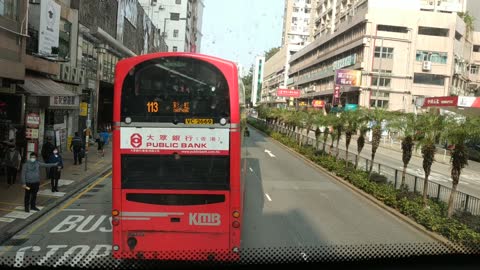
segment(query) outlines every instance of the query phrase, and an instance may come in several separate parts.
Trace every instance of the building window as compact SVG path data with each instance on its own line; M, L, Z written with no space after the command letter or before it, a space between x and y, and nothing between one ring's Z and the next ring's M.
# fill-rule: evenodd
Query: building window
M177 52L178 50L177 46L173 46L172 49L173 52Z
M176 21L180 19L180 13L170 13L170 20L172 20Z
M480 45L474 45L473 47L473 51L476 52L480 52Z
M375 107L376 103L377 105L377 107L384 108L384 109L388 109L389 101L390 100L383 100L379 99L378 101L375 99L371 99L370 102L370 107Z
M179 33L179 30L175 29L173 32L173 37L176 37L174 38L178 37Z
M17 1L19 0L0 0L0 16L2 16L12 20L17 20Z
M305 13L308 14L311 12L311 8L305 8Z
M375 57L378 58L382 58L393 59L393 54L394 48L383 47L383 50L382 47L375 47Z
M295 7L293 8L293 12L299 12L299 8Z
M470 68L470 74L479 74L479 66L477 65L471 65Z
M68 21L63 19L60 20L59 39L59 57L64 58L70 57L70 42L71 28L72 24Z
M407 27L396 26L388 25L378 25L377 28L378 31L394 32L401 33L407 33L408 31Z
M445 82L445 77L442 75L429 74L421 73L415 73L414 76L414 83L417 84L435 85L440 86L444 86Z
M179 5L181 5L181 0L175 0L175 3Z
M292 23L296 23L298 19L297 17L292 17Z
M421 35L437 36L442 37L448 37L449 35L449 29L442 28L426 27L421 27L421 25L418 29L418 34Z
M421 51L417 51L416 54L416 61L430 61L434 63L445 64L447 64L447 55L449 54L442 52L437 52Z

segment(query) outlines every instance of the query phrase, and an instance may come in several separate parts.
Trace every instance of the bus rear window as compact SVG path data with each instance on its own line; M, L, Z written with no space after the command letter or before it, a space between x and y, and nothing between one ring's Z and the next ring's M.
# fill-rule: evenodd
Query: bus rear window
M211 119L216 123L222 118L230 117L229 96L229 90L227 82L222 72L210 63L187 57L165 57L144 62L138 65L130 71L124 81L122 89L122 96L121 113L122 121L127 117L131 118L133 122L183 122L187 119L194 118L204 118Z
M229 175L229 156L208 156L191 155L185 156L163 155L122 155L121 161L122 175L122 189L162 189L185 190L229 190Z

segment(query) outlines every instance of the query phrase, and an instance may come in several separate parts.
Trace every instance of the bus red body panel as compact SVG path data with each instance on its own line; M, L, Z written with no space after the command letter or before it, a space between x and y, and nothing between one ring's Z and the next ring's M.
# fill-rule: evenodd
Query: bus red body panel
M166 260L238 260L241 245L241 233L243 217L244 180L242 176L246 168L242 160L242 119L241 104L245 94L239 91L239 80L235 63L208 55L185 53L155 53L130 58L119 61L115 69L113 148L112 189L113 257L119 259L136 258ZM211 125L187 125L187 119L198 118L203 121L213 121ZM229 102L225 110L228 121L227 125L221 123L222 102ZM212 101L210 109L199 109L205 100ZM128 106L129 101L138 96L145 99ZM179 116L185 118L185 124L175 122ZM134 112L134 105L139 105L143 111ZM135 96L127 98L127 93L133 93L134 88ZM201 97L197 100L191 98L197 94ZM201 117L197 117L195 111L203 113ZM202 92L196 88L211 90ZM222 97L222 89L228 92Z

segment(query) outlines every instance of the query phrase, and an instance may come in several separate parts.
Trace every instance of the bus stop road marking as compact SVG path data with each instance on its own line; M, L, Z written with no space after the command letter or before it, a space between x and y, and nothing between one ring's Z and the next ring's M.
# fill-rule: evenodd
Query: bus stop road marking
M113 173L111 171L105 175L92 184L92 185L81 192L78 195L71 199L64 205L59 209L41 221L36 224L28 231L24 234L23 233L23 238L26 238L40 227L42 226L65 209L67 208L80 198L83 195L88 192L97 185L102 182ZM0 257L10 250L14 246L8 246L1 252L0 253Z

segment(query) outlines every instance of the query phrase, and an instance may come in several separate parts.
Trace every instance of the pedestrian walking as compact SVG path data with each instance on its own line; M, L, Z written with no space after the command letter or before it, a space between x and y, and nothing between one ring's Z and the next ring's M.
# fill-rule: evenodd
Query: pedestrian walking
M16 149L15 145L12 141L9 148L9 149L10 150L5 153L4 161L5 160L7 179L7 183L9 187L14 184L15 184L17 175L20 168L22 158L20 152Z
M40 184L40 167L44 167L48 168L58 166L58 163L49 164L40 162L37 159L37 155L32 152L29 156L29 160L25 163L22 169L21 178L22 187L25 189L25 195L24 200L25 212L30 212L30 209L36 211L40 211L36 206L36 199Z
M49 176L49 177L51 181L51 191L54 192L58 192L58 182L61 176L61 171L64 167L63 163L63 159L61 155L59 154L58 149L59 148L54 148L53 152L48 161L49 164L58 164L57 166L49 168L50 169Z
M98 154L101 154L103 158L104 156L104 139L99 135L97 135L97 137L95 141L97 144L97 150Z
M42 158L44 163L48 163L49 158L52 153L54 148L55 148L54 144L52 143L52 139L50 136L46 138L46 142L43 144L41 152ZM46 168L46 173L47 177L49 173L49 169L47 168Z
M70 146L70 150L71 152L73 148L74 161L74 165L81 164L82 164L82 158L83 142L78 132L75 132L75 135Z

